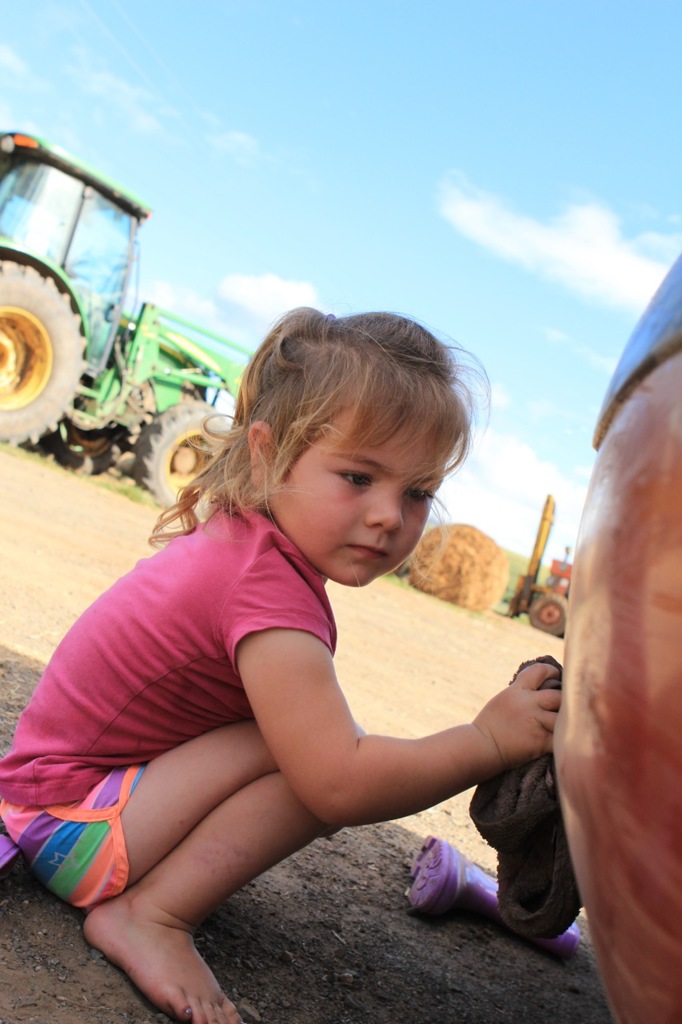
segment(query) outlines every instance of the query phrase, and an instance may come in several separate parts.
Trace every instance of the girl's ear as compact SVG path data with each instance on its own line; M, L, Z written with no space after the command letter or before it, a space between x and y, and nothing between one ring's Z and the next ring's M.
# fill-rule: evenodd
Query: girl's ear
M248 441L250 453L252 481L259 486L263 483L268 467L271 463L273 445L271 428L265 421L256 421L250 426L248 434Z

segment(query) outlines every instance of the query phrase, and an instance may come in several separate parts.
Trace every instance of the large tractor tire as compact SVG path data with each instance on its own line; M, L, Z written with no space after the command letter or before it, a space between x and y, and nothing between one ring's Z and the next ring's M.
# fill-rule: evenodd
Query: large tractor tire
M113 463L118 450L115 444L115 438L112 430L98 430L82 431L67 419L59 424L57 430L42 437L39 446L46 452L53 455L56 462L65 467L87 476L100 474L106 471Z
M84 340L79 316L73 312L68 295L59 292L53 280L42 276L31 267L4 261L0 265L0 441L18 444L28 441L35 443L46 432L55 431L59 422L70 407L79 384L84 365L83 358Z
M160 505L167 507L176 501L180 489L190 482L202 467L203 461L201 446L201 427L205 418L215 413L214 408L206 403L194 401L180 403L157 415L152 422L143 429L135 447L134 479L138 485L147 488Z
M563 595L555 594L546 594L536 597L532 602L528 612L529 620L534 627L555 636L562 637L565 632L568 614L568 601Z

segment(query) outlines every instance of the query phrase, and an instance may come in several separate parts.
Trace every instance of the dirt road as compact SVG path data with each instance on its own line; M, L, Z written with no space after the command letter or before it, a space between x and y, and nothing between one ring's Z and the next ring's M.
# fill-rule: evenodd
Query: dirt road
M240 1004L245 1021L284 1024L384 1024L425 1020L449 1024L611 1024L583 917L584 939L575 958L564 963L482 918L459 911L430 920L409 915L405 896L411 859L429 833L448 839L486 870L494 871L494 852L482 842L469 820L467 794L431 810L393 823L350 830L318 842L244 889L204 924L198 943L230 997ZM152 553L145 543L157 513L48 464L0 449L0 753L7 748L15 722L55 645L79 613L135 561ZM338 673L356 718L370 731L415 737L470 718L489 696L505 685L521 661L545 652L562 657L562 642L499 616L468 614L384 579L359 592L329 586L339 625ZM145 1024L166 1019L131 988L124 976L83 943L79 914L50 896L19 867L0 887L0 1024Z

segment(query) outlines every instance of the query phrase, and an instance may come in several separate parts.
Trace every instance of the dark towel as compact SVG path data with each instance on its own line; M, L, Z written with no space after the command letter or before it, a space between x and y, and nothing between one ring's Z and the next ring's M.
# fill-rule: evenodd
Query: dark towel
M571 862L559 801L553 755L545 755L537 760L508 771L478 786L470 803L470 815L480 834L498 853L498 900L500 915L509 928L527 938L552 938L564 932L575 920L582 906ZM526 667L537 662L553 665L561 674L562 666L548 654L522 664L511 681ZM546 686L560 686L560 679L547 681Z

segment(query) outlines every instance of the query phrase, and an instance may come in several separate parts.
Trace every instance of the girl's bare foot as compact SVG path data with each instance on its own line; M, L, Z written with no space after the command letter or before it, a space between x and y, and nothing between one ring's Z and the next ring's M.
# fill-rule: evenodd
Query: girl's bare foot
M174 1019L195 1024L238 1024L241 1018L238 1012L222 991L215 977L194 947L192 928L127 892L120 896L99 905L86 917L83 930L86 940L126 973L135 986L160 1009Z

